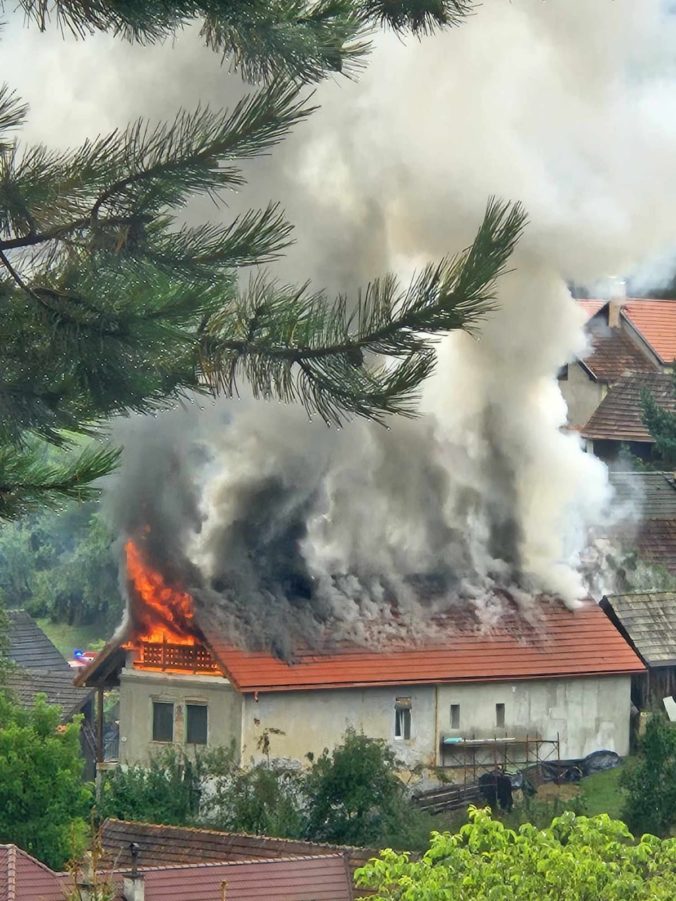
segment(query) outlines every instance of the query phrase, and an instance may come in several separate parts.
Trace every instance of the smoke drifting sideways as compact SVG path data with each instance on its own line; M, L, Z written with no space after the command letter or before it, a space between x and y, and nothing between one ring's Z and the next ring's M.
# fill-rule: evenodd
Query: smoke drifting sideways
M674 198L672 171L676 140L676 19L661 0L602 3L487 0L463 27L407 46L392 36L382 37L360 81L322 84L314 97L322 109L271 156L248 167L250 183L228 212L280 199L296 227L297 245L278 268L280 276L345 291L386 270L410 272L469 243L489 194L522 200L531 222L498 293L499 310L483 325L478 340L456 333L439 342L439 370L425 388L417 421L393 421L388 431L361 421L332 432L297 409L243 399L120 425L125 462L109 494L111 516L123 535L150 524L152 560L181 582L244 643L268 643L285 654L295 641L346 637L371 643L387 639L407 622L417 635L449 603L471 605L489 625L500 612L501 589L510 589L526 612L536 613L538 594L557 595L573 606L587 591L581 560L593 529L608 520L611 494L604 465L583 451L578 436L565 431L565 407L555 378L559 366L585 351L581 317L566 290L566 280L586 284L608 273L624 273L670 252ZM68 76L95 96L78 123L67 103L50 98L62 132L91 131L95 115L126 119L142 113L169 114L181 103L227 103L231 80L188 32L172 46L149 50L105 43L111 68L87 80L98 42L70 49Z

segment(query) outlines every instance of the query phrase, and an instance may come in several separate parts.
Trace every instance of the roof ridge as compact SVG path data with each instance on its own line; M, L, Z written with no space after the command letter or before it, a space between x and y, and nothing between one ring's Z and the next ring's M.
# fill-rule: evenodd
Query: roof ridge
M238 860L220 861L200 861L192 863L178 864L167 864L147 867L139 866L139 873L154 873L159 871L195 869L200 868L210 868L256 864L262 865L303 861L323 861L328 859L343 860L345 855L337 852L332 854L302 855L294 855L272 858L250 858ZM123 868L111 871L118 874L124 872Z
M16 896L16 858L17 846L13 844L8 846L7 875L8 879L8 883L7 887L8 893L7 901L17 901Z
M160 830L172 829L193 832L202 834L207 833L213 835L252 838L259 840L290 843L294 842L314 847L363 851L374 850L362 846L335 844L324 842L317 842L309 840L278 837L246 832L234 832L203 827L187 826L179 826L172 824L160 824L114 818L110 817L105 819L102 828L105 832L106 824L118 823Z

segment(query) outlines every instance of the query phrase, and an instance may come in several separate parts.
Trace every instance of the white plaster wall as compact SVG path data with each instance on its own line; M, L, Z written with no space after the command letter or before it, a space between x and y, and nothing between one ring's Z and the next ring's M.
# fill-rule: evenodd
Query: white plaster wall
M578 758L600 749L609 749L625 756L629 750L630 690L631 676L620 675L578 678L461 684L439 686L437 712L437 728L440 741L442 735L483 738L512 736L521 738L527 736L554 739L559 736L561 758ZM450 704L460 704L460 729L451 729ZM496 706L499 702L505 704L505 729L496 728ZM450 763L451 755L447 753L446 760Z
M257 743L265 730L280 729L284 735L269 734L271 757L304 761L308 751L319 756L325 747L330 750L342 742L346 730L350 727L371 737L387 740L405 766L421 762L434 766L437 746L435 731L436 713L436 686L399 686L359 689L347 689L260 693L257 700L251 695L245 696L244 709L242 764L263 758ZM395 701L397 697L411 697L411 739L407 741L394 739Z
M152 701L174 702L174 746L185 748L185 703L205 703L208 707L207 747L228 746L234 741L237 752L240 747L242 698L224 678L209 676L173 675L124 669L120 678L120 763L125 764L147 763L149 756L161 749L167 747L166 743L152 742Z
M607 386L593 380L579 363L573 362L568 365L568 380L559 380L559 386L568 408L568 422L571 426L582 427L587 423L605 395Z

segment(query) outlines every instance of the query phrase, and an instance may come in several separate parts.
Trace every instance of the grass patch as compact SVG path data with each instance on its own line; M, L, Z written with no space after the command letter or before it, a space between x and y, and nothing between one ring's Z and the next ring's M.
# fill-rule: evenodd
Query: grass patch
M47 618L37 618L37 623L57 648L67 659L71 659L74 649L90 650L94 649L104 641L105 637L101 635L100 629L96 626L78 626L61 623L55 623Z
M621 811L624 801L624 795L619 786L619 780L622 769L622 765L613 769L600 772L584 778L580 784L581 796L585 806L585 813L590 816L606 813L613 819L621 819Z

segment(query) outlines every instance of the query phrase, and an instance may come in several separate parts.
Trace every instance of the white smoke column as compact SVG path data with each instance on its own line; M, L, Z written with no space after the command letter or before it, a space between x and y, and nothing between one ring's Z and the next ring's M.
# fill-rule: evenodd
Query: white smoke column
M251 166L252 181L236 208L281 199L297 229L297 246L279 271L299 280L309 275L333 289L347 289L391 267L404 274L469 242L489 194L523 201L532 220L513 262L517 270L500 282L500 310L483 327L478 341L456 334L441 344L439 373L425 390L423 418L414 424L395 422L390 433L362 423L331 434L296 411L273 405L233 405L233 425L209 436L216 461L203 488L207 521L191 552L210 577L237 568L243 518L281 532L296 517L306 526L296 546L329 607L326 616L353 623L368 615L380 616L388 588L395 587L415 616L417 599L405 577L445 570L460 594L479 597L490 586L515 581L528 592L551 591L573 603L585 590L576 567L590 527L603 516L609 494L603 465L582 452L576 437L561 431L566 414L555 378L558 367L584 347L581 319L565 289L565 279L583 282L665 255L673 238L672 168L676 152L676 20L661 0L590 2L583 0L487 0L463 27L416 44L384 37L359 83L324 83L315 97L324 107L268 160ZM231 80L189 32L173 48L131 49L103 37L66 51L51 40L53 59L65 60L67 73L37 118L75 139L138 114L170 115L180 103L192 107L200 98L220 106L233 91ZM39 39L20 35L10 48L17 67L4 75L26 93L47 74L39 53L22 73L19 60ZM286 492L266 520L255 489L273 480ZM67 91L79 85L75 109Z

